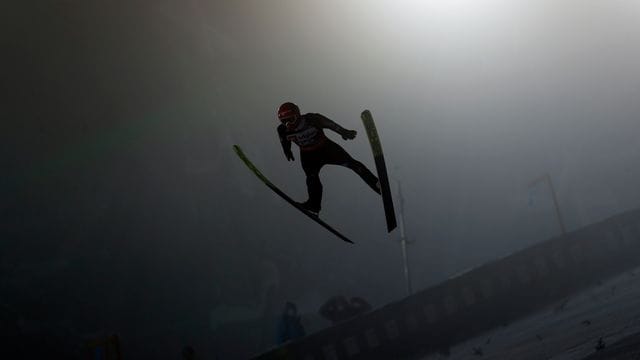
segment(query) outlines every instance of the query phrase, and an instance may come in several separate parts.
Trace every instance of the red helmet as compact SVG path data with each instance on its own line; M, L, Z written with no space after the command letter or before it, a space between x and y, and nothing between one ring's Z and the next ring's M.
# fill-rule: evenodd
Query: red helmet
M295 118L300 116L300 112L299 107L295 104L291 102L286 102L281 105L278 109L278 117L280 121L284 123L289 121L289 119Z

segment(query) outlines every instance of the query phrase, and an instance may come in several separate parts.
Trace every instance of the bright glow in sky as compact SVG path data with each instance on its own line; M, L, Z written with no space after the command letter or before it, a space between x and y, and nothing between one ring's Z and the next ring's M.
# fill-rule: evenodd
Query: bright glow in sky
M446 23L460 25L477 21L482 20L494 9L505 1L497 0L487 0L483 1L477 0L389 0L378 3L381 10L390 18L394 19L407 25L431 22Z
M514 11L519 12L518 3L504 0L380 0L363 7L373 15L382 30L383 37L390 36L389 40L396 46L405 47L427 47L429 43L439 45L444 43L459 44L467 42L470 37L475 37L479 34L489 34L504 26L504 22L509 20Z

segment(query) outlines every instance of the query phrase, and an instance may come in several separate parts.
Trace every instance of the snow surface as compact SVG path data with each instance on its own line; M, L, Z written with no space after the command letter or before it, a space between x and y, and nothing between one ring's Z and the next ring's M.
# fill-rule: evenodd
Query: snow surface
M583 359L591 354L596 353L599 342L606 349L607 344L612 344L640 332L640 267L561 301L544 310L501 328L497 328L480 336L458 344L450 349L450 355L432 354L421 359L427 360L446 359L450 360L467 359L506 359L539 360L543 359L564 360Z

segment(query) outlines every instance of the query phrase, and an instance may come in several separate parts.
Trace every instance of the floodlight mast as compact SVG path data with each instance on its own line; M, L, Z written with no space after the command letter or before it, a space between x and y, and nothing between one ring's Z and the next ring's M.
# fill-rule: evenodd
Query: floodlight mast
M529 187L532 187L537 184L541 182L546 182L550 189L554 206L557 219L563 236L567 233L566 229L560 209L557 198L555 189L553 185L552 179L548 173L547 173L542 176L534 180L530 183Z
M398 180L396 180L398 187L399 213L399 218L400 241L402 253L404 274L406 282L406 286L407 296L412 295L413 292L412 289L410 270L408 262L408 255L407 248L408 240L406 236L405 229L404 202L404 198L402 193L401 182Z

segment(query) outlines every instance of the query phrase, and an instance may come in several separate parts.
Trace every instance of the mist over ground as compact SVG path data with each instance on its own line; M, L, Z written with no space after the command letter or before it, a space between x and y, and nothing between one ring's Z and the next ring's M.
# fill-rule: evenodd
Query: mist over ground
M278 143L276 109L284 101L295 101L304 112L319 112L359 134L348 143L332 132L327 135L372 169L374 164L359 117L362 110L370 108L378 126L394 190L399 180L402 186L413 288L423 289L459 272L556 235L560 232L549 189L543 182L528 186L545 173L552 179L567 230L573 230L640 205L640 135L640 2L631 0L599 1L508 1L504 0L408 1L190 1L58 1L3 4L4 44L2 76L6 94L0 128L2 133L0 207L0 304L24 333L88 336L111 332L154 339L165 336L176 351L225 323L249 320L266 313L277 315L286 300L295 301L301 313L314 313L331 295L361 296L377 307L406 296L397 231L387 236L380 199L353 173L337 166L322 169L324 192L322 217L355 241L355 245L345 244L283 202L254 177L231 151L238 143L265 175L295 199L304 200L307 191L299 161L287 162Z

